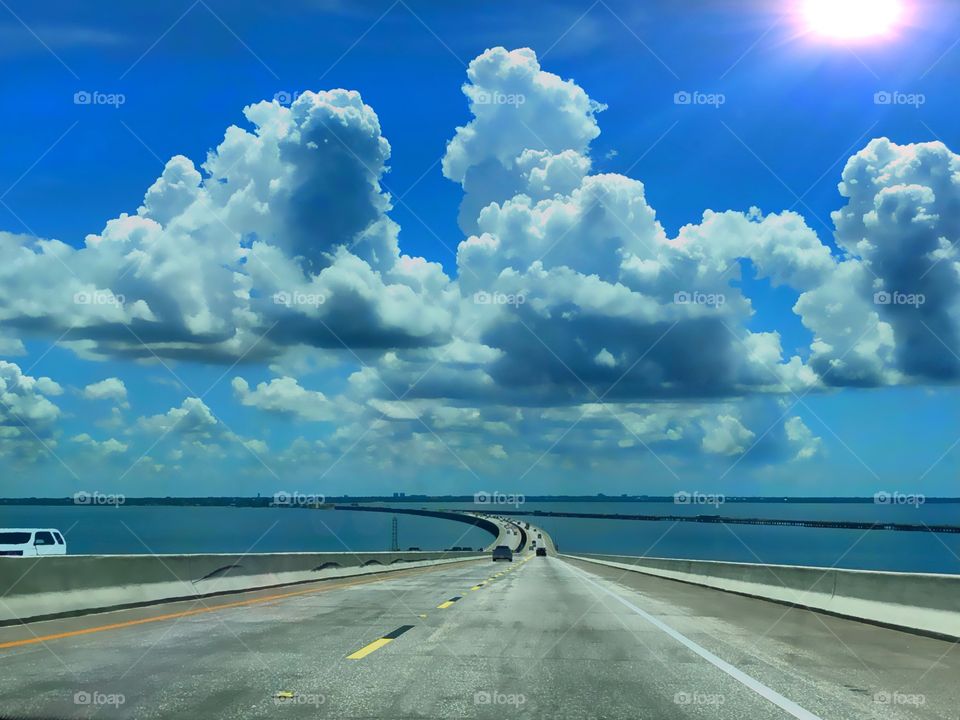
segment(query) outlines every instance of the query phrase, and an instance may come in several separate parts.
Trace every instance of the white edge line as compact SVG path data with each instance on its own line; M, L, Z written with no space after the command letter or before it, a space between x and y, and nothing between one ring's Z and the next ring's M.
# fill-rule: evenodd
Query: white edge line
M603 591L656 627L725 673L762 697L781 708L792 716L801 720L823 720L818 716L812 713L707 650L620 595L592 580L581 570L573 568L569 563L565 563L570 570L584 581Z

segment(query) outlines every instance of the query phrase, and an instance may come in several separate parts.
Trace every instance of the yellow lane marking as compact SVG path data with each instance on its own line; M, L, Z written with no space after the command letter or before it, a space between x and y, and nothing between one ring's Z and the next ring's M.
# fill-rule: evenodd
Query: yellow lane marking
M432 566L434 567L396 571L375 577L362 577L356 580L327 584L322 587L276 594L257 598L214 605L182 611L76 630L0 643L0 650L24 646L130 627L186 617L235 608L262 604L282 599L307 595L366 584L370 584L421 572L444 568L450 566Z
M472 592L480 589L484 584L485 583L481 583L470 588Z
M437 606L437 609L445 609L453 605L454 604L453 602L448 600L444 602Z
M363 658L380 648L383 647L415 627L412 625L403 625L369 644L357 651L347 656L347 659L358 660Z
M354 660L358 660L383 647L394 640L390 638L380 638L348 656L347 659Z

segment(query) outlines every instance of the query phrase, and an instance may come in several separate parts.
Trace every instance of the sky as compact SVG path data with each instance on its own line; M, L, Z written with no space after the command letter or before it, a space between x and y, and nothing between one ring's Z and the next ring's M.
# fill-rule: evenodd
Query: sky
M857 11L858 0L837 0L814 18L802 0L667 2L460 3L303 0L298 2L36 3L5 0L0 8L4 155L0 168L0 465L4 496L68 495L79 491L141 495L460 493L667 494L685 492L772 495L958 494L960 341L960 139L955 119L960 65L960 7L940 0L903 0L890 27L873 28L883 3Z

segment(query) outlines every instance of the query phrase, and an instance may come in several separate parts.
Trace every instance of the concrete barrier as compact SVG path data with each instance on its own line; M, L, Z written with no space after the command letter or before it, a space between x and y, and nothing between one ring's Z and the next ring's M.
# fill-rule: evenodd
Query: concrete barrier
M889 572L830 568L604 555L566 555L562 557L581 560L819 611L907 631L949 639L960 639L960 575Z
M250 590L459 562L486 556L465 553L457 558L442 552L367 552L363 553L305 553L154 555L86 555L31 558L0 558L0 625L132 607L176 600L186 600L231 592Z
M483 513L449 511L445 510L431 510L423 508L405 508L389 506L350 504L352 505L334 505L332 509L340 511L369 512L396 514L404 514L435 518L470 524L475 526L487 532L496 538L493 544L489 545L487 549L492 549L504 536L505 528L503 523L487 518Z

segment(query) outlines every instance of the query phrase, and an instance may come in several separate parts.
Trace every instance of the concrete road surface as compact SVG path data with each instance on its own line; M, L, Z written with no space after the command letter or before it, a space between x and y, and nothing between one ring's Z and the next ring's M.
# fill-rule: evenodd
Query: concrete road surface
M484 561L262 591L0 629L0 716L24 718L188 718L198 720L217 718L526 718L564 719L773 718L957 718L960 705L960 649L944 642L679 583L555 557L539 558L527 554L508 564Z

